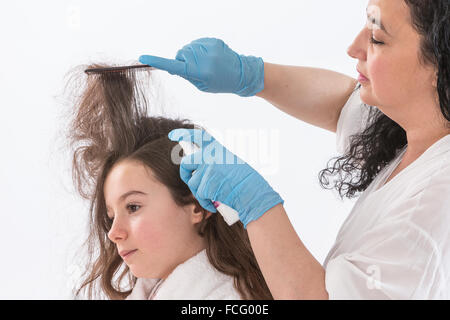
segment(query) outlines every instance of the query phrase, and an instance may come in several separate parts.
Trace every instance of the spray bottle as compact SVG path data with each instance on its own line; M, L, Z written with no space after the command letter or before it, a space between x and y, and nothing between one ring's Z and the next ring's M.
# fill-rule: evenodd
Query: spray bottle
M213 204L216 209L223 217L226 222L229 226L233 225L235 222L239 221L239 216L237 211L230 207L224 204L217 201L212 201ZM199 147L194 144L191 142L183 141L179 141L179 143L183 150L185 155L189 155L199 150Z

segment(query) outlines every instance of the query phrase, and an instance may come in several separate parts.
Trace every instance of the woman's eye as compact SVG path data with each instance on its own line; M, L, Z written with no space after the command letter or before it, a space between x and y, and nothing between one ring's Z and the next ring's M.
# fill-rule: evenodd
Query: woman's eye
M140 206L138 205L129 204L128 206L127 204L127 209L128 209L133 212L137 211L139 209L134 209L138 207L140 208Z
M371 43L372 43L376 45L380 45L384 43L382 42L380 42L374 39L372 35L370 38Z

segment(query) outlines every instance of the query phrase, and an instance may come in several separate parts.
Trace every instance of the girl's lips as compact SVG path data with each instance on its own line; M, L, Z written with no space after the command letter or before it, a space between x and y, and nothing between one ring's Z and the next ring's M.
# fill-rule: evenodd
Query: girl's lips
M125 258L129 256L137 250L136 248L135 250L133 250L126 252L122 252L119 254L123 257L121 258Z

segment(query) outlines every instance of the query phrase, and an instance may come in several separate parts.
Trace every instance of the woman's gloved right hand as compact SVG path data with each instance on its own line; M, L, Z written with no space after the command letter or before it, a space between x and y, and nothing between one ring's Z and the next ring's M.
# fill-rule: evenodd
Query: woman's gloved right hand
M216 93L232 93L244 97L251 97L264 89L264 61L259 57L239 55L231 49L222 40L214 38L201 38L191 42L178 51L175 60L149 55L142 55L139 59L140 62L182 77L190 82L200 90L205 92Z

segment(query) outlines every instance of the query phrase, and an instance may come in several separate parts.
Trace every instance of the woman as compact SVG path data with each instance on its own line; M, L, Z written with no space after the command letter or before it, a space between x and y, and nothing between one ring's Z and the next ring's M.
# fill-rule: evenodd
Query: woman
M240 222L229 227L221 215L213 215L202 207L178 175L179 166L172 161L182 148L176 143L168 139L168 133L175 128L193 129L194 125L187 120L147 116L147 103L146 90L150 74L146 72L116 72L90 76L84 80L76 70L70 83L79 91L69 131L70 144L74 148L73 163L74 180L81 195L90 201L90 234L87 240L90 255L90 262L86 270L86 276L76 296L85 288L89 288L89 298L94 298L95 284L100 284L101 292L111 299L272 299L249 243L248 235ZM121 290L122 278L128 279L129 290ZM107 67L103 65L96 65L89 68ZM119 278L114 277L122 269ZM171 152L178 146L177 153Z
M322 266L305 247L292 226L277 193L248 165L218 165L205 160L193 165L183 161L179 172L198 200L204 201L212 199L226 204L237 210L247 230L253 250L272 295L276 299L450 299L450 213L448 195L450 191L450 62L450 4L448 0L371 0L367 9L368 21L347 51L349 55L358 60L357 69L361 75L358 80L327 70L269 64L259 58L237 54L219 39L205 38L194 41L180 50L174 60L150 56L140 56L141 62L183 77L202 91L232 93L245 97L257 95L285 112L311 124L336 133L339 151L343 153L332 168L323 170L320 177L330 173L347 173L335 186L341 194L350 198L357 192L362 192L354 208L341 228L334 245ZM171 139L203 142L202 133L184 130L170 133Z

